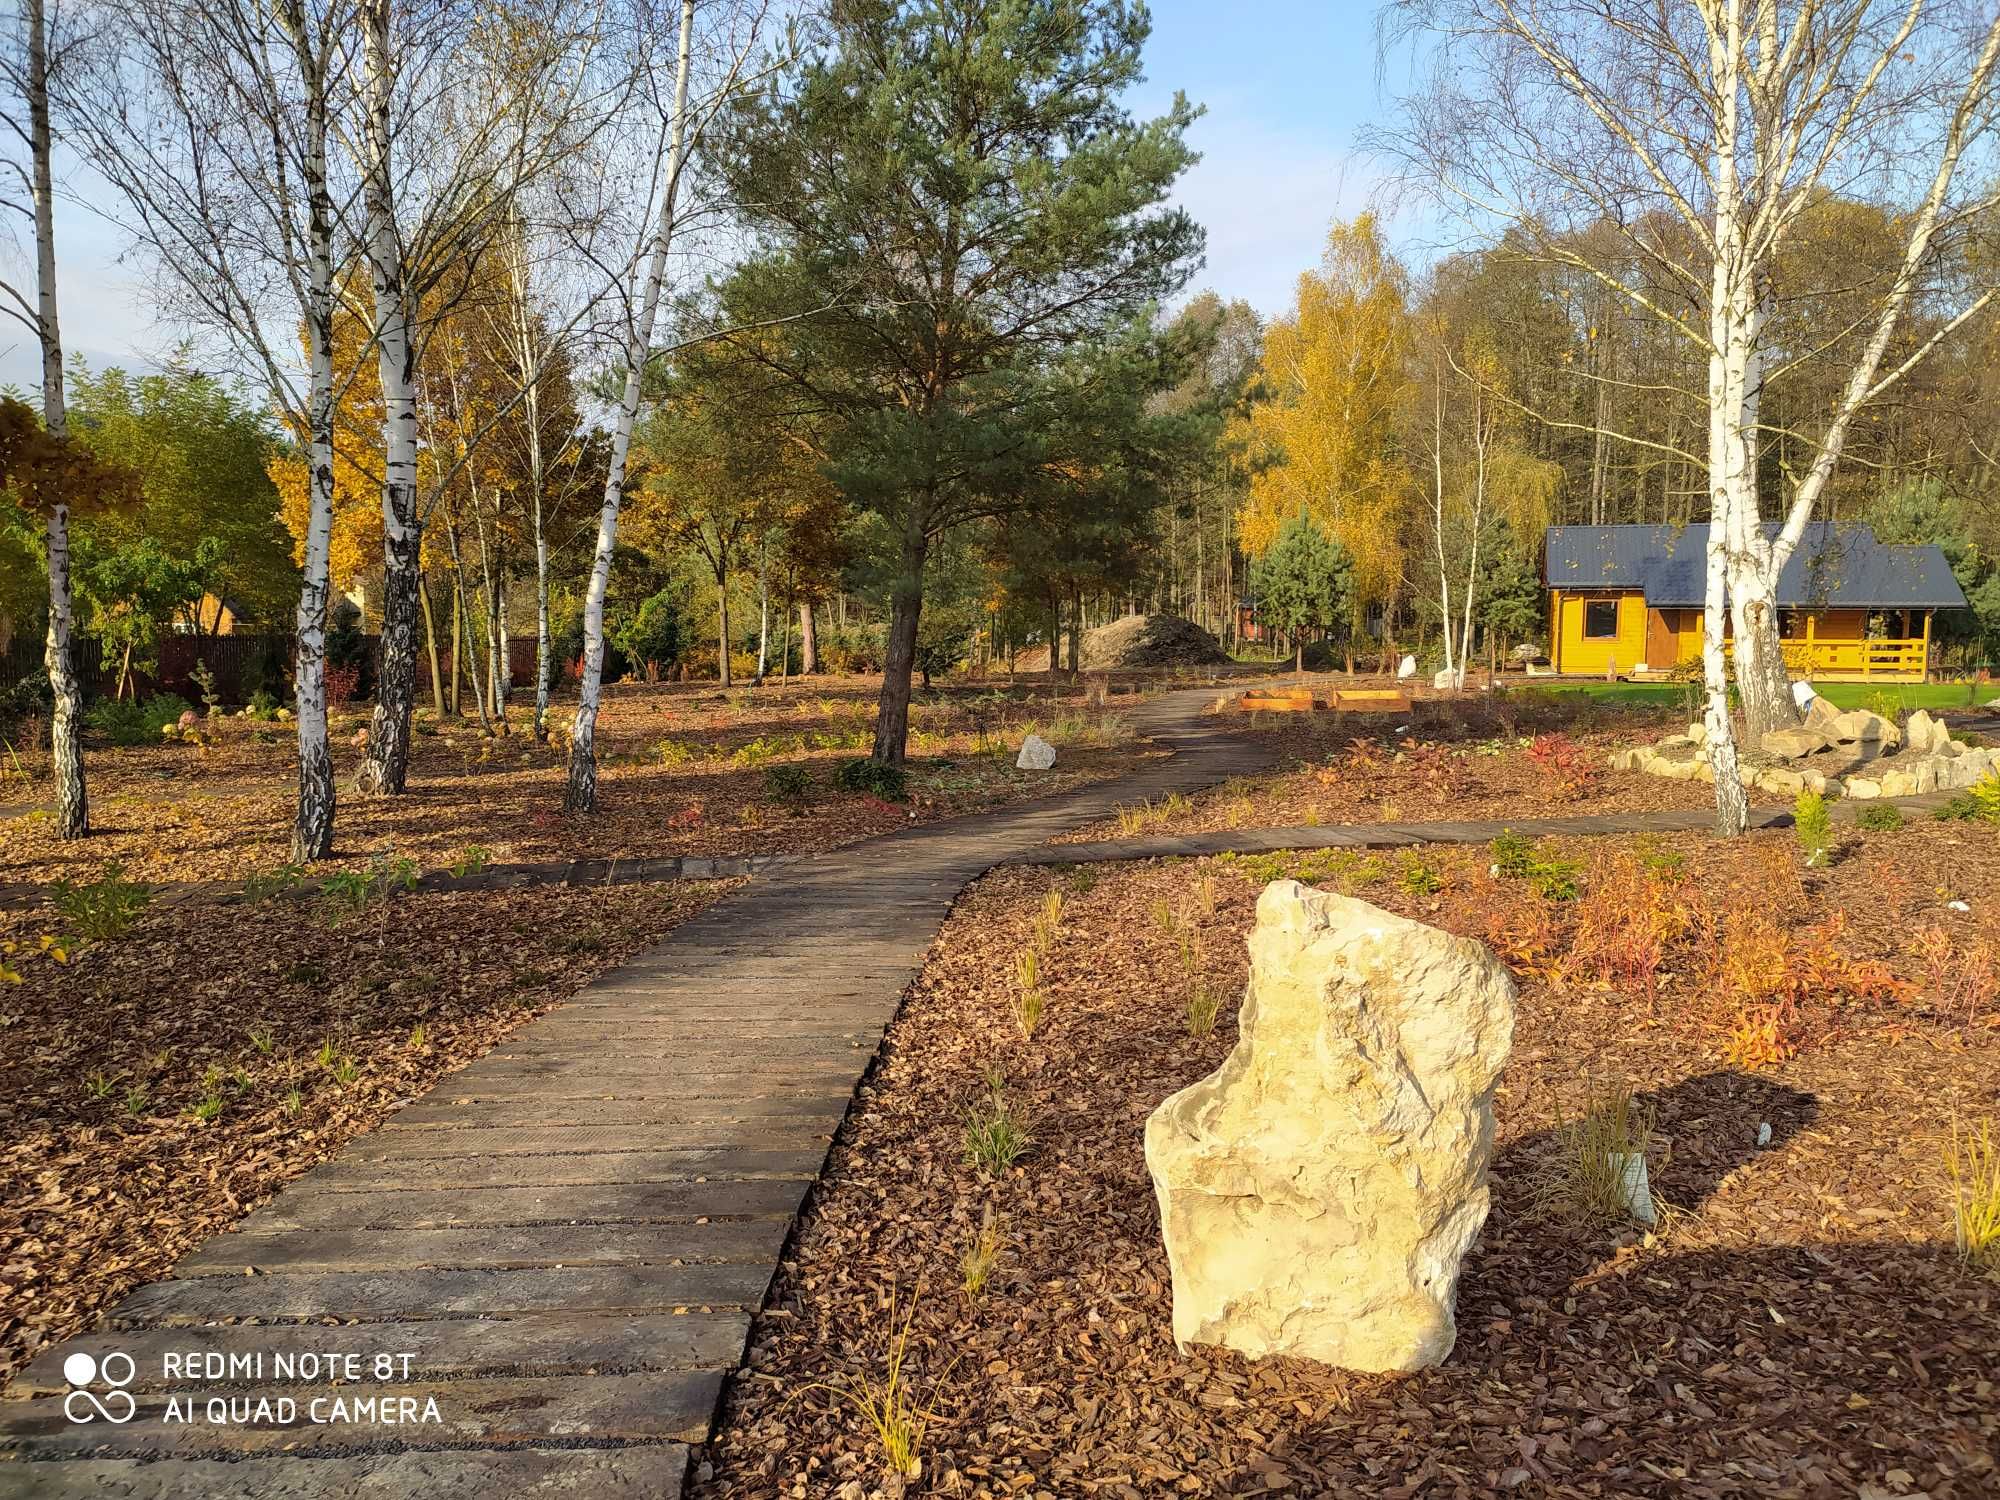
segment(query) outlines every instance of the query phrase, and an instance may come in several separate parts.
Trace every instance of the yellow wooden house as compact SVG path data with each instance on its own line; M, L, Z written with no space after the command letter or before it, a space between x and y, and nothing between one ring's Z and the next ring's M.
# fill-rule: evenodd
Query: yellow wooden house
M1557 674L1636 678L1665 674L1700 657L1707 525L1685 526L1563 526L1549 528L1543 557L1549 594L1550 663ZM1965 608L1965 600L1939 547L1882 545L1866 525L1813 524L1779 578L1778 601L1786 664L1794 677L1823 681L1923 681L1929 668L1932 617L1937 610Z

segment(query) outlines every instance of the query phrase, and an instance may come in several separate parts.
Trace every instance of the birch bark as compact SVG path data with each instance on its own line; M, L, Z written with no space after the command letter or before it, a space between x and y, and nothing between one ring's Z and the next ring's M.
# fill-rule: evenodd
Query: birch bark
M687 144L686 116L695 0L681 0L675 80L666 169L658 215L640 293L639 313L627 326L623 388L613 425L610 457L584 611L584 651L564 802L566 812L594 811L597 787L594 729L599 710L604 649L604 611L632 433L640 401L642 375L655 324L675 222L675 209Z
M393 153L393 110L396 72L390 0L369 0L359 8L363 46L363 203L383 417L384 596L376 700L358 786L365 792L396 795L405 791L415 679L421 532L417 511L417 419L414 354L402 243L397 219Z
M308 517L296 629L294 679L299 758L298 792L289 854L295 864L332 856L337 796L328 729L325 663L326 620L330 598L330 537L334 490L333 215L327 164L328 119L325 72L300 0L284 0L275 11L290 42L305 85L305 119L302 160L305 207L305 315L309 369L307 424L309 483Z
M75 667L74 612L71 581L70 506L59 491L49 503L45 528L45 551L49 590L49 614L44 657L53 699L51 751L55 785L55 832L62 839L79 839L91 832L82 743L82 689ZM41 354L43 423L48 434L59 441L68 437L55 261L48 61L48 32L45 0L26 0L24 19L27 31L26 102L29 116L33 214L36 258L36 329Z

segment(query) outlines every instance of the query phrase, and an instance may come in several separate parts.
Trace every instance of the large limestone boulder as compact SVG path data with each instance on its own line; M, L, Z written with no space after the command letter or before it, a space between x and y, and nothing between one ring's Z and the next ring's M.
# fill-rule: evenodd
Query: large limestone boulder
M1949 791L1973 786L2000 765L2000 749L1984 747L1974 748L1968 747L1955 756L1937 761L1937 789Z
M1251 971L1235 1048L1214 1074L1167 1099L1150 1117L1144 1138L1173 1276L1173 1328L1177 1343L1216 1343L1254 1357L1286 1354L1362 1371L1408 1371L1442 1362L1455 1342L1454 1297L1461 1261L1487 1215L1493 1091L1511 1044L1515 989L1505 968L1482 946L1352 899L1280 880L1263 891L1250 944Z
M1822 732L1831 740L1842 742L1875 743L1890 749L1901 743L1902 735L1894 723L1868 710L1858 709L1839 714L1829 721Z
M1823 697L1814 695L1809 702L1803 705L1803 722L1806 729L1824 734L1841 715L1841 710Z
M1937 753L1951 753L1944 748L1953 744L1947 727L1923 709L1911 713L1905 723L1904 737L1907 750L1918 754Z
M1828 743L1825 737L1814 731L1802 727L1768 731L1761 737L1761 747L1765 753L1787 760L1800 759L1826 748Z

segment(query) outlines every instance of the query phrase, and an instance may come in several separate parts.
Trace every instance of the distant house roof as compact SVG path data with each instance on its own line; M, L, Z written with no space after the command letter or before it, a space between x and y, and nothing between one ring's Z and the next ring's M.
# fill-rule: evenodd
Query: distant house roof
M1811 524L1780 576L1777 603L1782 607L1963 608L1966 602L1939 547L1931 545L1884 545L1867 525ZM1702 606L1708 525L1683 526L1560 526L1547 529L1544 578L1550 588L1569 590L1643 590L1648 605L1659 607ZM1763 526L1767 538L1778 534L1776 522Z

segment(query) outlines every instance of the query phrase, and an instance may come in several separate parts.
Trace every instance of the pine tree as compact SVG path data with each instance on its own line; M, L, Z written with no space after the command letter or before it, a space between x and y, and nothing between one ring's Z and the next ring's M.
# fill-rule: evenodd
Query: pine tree
M1203 239L1197 224L1165 199L1194 156L1182 137L1197 112L1182 99L1155 121L1135 122L1117 101L1140 76L1140 51L1151 25L1142 8L1119 0L1023 0L1000 8L975 0L873 0L837 7L818 50L788 83L737 114L717 140L716 161L733 201L745 205L764 248L724 289L731 323L794 317L767 360L838 424L829 467L846 498L889 546L891 619L873 755L886 763L903 759L927 560L934 544L956 525L1021 509L1045 494L1048 429L1074 391L1063 367L1070 352L1124 325L1183 285Z
M1298 669L1303 670L1304 631L1319 628L1341 628L1352 606L1353 566L1344 546L1324 533L1310 515L1302 511L1284 525L1262 557L1252 567L1252 584L1263 620L1292 637Z

